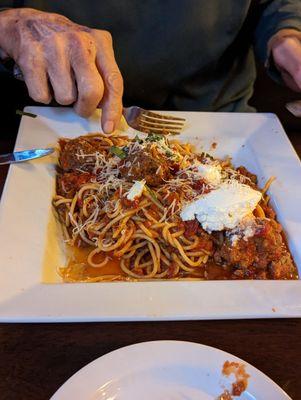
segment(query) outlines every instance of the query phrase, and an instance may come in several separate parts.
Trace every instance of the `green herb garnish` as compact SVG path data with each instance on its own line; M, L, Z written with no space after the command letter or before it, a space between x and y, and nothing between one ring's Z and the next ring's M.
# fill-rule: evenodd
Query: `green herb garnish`
M35 114L31 113L22 111L18 109L17 108L16 113L17 115L26 116L33 118L35 118L38 116Z
M174 153L170 150L166 150L165 154L166 154L167 157L173 157L174 155Z
M160 209L164 210L164 208L160 201L158 199L154 191L147 186L146 184L145 186L144 186L147 191L150 195L153 201Z
M133 141L138 142L140 144L144 143L143 142L143 140L138 137L140 136L136 135Z
M205 152L202 152L201 155L202 158L209 158L210 160L214 160L214 156L213 158L209 153Z
M123 159L127 157L127 152L123 149L116 146L111 146L110 148L110 152L115 155L119 157L121 159Z
M156 134L152 133L150 135L149 133L145 140L151 142L161 141L163 138L164 140L164 136L160 134Z

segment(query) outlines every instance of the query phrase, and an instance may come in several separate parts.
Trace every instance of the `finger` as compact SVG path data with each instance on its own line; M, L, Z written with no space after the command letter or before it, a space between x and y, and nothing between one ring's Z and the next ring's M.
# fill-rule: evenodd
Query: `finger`
M301 44L299 40L295 38L287 38L273 49L273 54L274 60L277 66L281 72L286 71L292 78L295 83L300 90L301 88Z
M91 39L90 35L83 33L73 33L70 39L71 63L74 73L78 91L77 100L74 107L77 113L84 117L91 115L97 107L103 96L104 88L103 82L95 63L96 51L94 42Z
M97 66L103 78L105 87L103 99L101 103L102 109L101 125L106 133L111 133L119 124L122 114L123 80L115 59L111 36L108 32L96 30L93 30L93 36L95 37L97 49L96 56L96 60Z
M45 104L49 104L51 100L51 96L49 88L44 57L43 58L38 50L35 55L30 51L24 51L25 56L19 58L18 63L23 75L25 83L26 83L29 95L34 101Z
M51 39L51 42L45 43L45 50L47 65L47 70L50 82L53 89L55 99L59 104L64 105L69 105L74 103L77 99L77 92L73 74L67 54L67 43L63 39L59 40L57 36L53 36Z

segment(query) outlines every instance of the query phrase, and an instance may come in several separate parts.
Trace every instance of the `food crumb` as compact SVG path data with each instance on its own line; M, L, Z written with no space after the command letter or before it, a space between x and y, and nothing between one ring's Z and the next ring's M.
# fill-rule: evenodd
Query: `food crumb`
M231 400L233 399L229 391L227 390L226 390L215 400Z
M248 385L248 379L250 376L246 373L245 369L245 365L237 362L232 362L226 361L223 366L222 372L225 376L229 376L230 374L234 374L237 381L232 384L232 393L230 393L234 396L240 396L246 389Z
M217 142L213 142L211 145L211 149L214 149L212 150L216 149L217 145Z
M273 306L272 311L272 312L276 312L276 310Z

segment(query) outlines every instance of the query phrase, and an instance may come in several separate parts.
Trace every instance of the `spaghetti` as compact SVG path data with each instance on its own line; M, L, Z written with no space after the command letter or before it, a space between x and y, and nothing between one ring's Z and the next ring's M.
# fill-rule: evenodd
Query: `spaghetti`
M280 232L279 224L275 220L275 216L268 204L266 192L271 181L264 187L262 198L254 210L252 216L253 236L249 239L234 231L206 232L197 220L183 221L181 214L184 205L215 190L217 186L198 172L197 164L218 166L222 181L236 181L257 189L256 177L241 167L235 170L228 160L215 160L206 153L195 153L189 144L183 144L176 141L171 142L164 136L152 134L142 138L130 138L116 133L109 136L98 133L71 140L61 139L56 193L53 204L62 225L65 240L71 251L68 265L58 269L65 282L92 282L122 280L175 279L246 279L253 278L292 279L297 277L295 268ZM259 265L255 253L259 249L253 244L267 238L265 232L269 232L280 244L281 252L267 248L266 266ZM240 246L247 246L250 262L241 263L232 260ZM140 191L133 194L135 181L138 185ZM238 245L234 244L233 236L237 237ZM279 273L279 259L282 266ZM79 255L75 256L74 247Z

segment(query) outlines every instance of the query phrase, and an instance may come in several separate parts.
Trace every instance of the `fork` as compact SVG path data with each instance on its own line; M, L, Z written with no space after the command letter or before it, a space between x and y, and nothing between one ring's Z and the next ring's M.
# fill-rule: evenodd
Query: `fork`
M145 133L172 134L179 134L183 128L185 122L185 118L176 117L168 115L155 113L151 111L141 108L137 106L131 106L133 107L123 108L123 114L129 126L135 129Z

